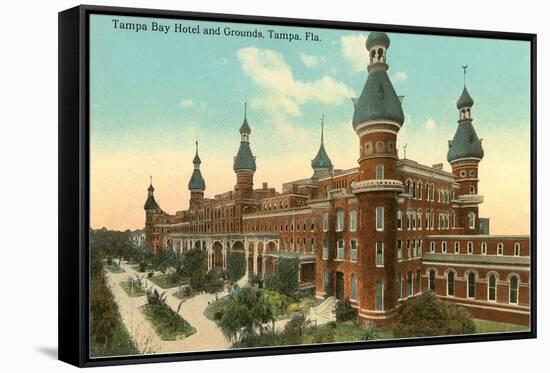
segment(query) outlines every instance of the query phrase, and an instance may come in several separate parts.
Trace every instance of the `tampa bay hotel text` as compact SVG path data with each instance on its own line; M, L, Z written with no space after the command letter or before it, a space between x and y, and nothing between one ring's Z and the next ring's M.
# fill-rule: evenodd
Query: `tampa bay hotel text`
M200 172L201 161L197 147L188 187L190 193L189 208L171 215L163 211L154 199L154 187L150 184L145 205L145 240L150 251L203 249L207 254L209 268L225 266L229 252L237 251L245 254L248 273L266 276L272 273L280 258L297 258L300 264L299 279L300 289L314 288L316 296L347 300L356 308L360 319L382 324L394 321L404 300L428 290L434 292L441 300L466 306L472 317L528 325L530 310L530 237L515 235L489 235L489 220L478 217L478 207L484 200L478 188L478 168L484 156L482 145L473 125L473 99L465 85L457 102L458 123L446 155L453 172L444 171L441 163L431 166L399 157L396 147L397 135L404 122L401 99L396 93L387 73L387 56L390 40L385 32L371 32L366 43L369 55L368 76L360 97L353 100L354 108L352 124L358 138L358 166L351 169L335 169L325 149L321 126L320 148L311 163L313 171L310 177L284 183L280 192L264 183L255 188L256 159L251 149L251 131L246 112L240 130L240 144L233 163L236 181L233 189L210 198L205 197L206 184Z

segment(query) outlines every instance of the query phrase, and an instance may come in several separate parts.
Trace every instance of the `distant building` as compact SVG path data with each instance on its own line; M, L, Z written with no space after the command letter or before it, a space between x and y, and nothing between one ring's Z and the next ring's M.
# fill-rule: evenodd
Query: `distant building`
M146 239L145 230L141 229L140 230L136 230L132 232L131 231L130 237L132 241L133 244L138 248L145 248L146 246Z
M489 235L490 233L490 219L488 218L479 218L479 232L480 234Z
M188 188L191 193L188 210L167 214L156 204L152 182L145 205L147 246L150 251L202 249L207 253L209 267L225 267L228 253L234 251L243 252L247 259L249 273L269 275L280 257L298 258L300 263L300 288L314 287L317 297L333 296L348 301L357 308L360 319L382 324L393 320L404 300L428 289L436 293L440 299L466 306L474 317L492 320L528 324L530 311L530 236L488 236L488 224L478 216L478 206L484 201L478 190L478 166L484 155L482 144L475 131L471 112L474 102L465 85L457 103L458 127L446 153L453 172L444 172L442 164L427 166L409 159L400 159L396 147L397 135L404 122L401 100L389 80L386 56L391 41L384 32L373 32L368 36L367 47L369 54L368 77L360 97L353 100L355 108L352 123L359 140L358 167L336 171L324 147L323 128L319 149L311 164L312 176L285 183L280 193L264 182L260 188L254 188L256 161L250 146L251 129L246 112L240 131L240 145L234 160L236 183L232 190L209 199L205 197L206 184L200 170L201 162L197 147Z

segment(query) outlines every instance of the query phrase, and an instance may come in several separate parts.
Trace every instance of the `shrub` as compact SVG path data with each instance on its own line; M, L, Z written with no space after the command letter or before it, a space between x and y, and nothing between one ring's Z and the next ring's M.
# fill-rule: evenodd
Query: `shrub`
M365 322L361 325L360 330L360 340L366 341L375 340L379 338L377 328L372 324L368 322Z
M329 322L326 327L320 327L314 328L313 337L313 343L329 343L334 341L334 333L335 325L334 327L330 327Z
M147 275L148 279L149 278L153 277L154 273L152 272L148 272Z
M336 320L342 322L342 321L355 320L357 319L357 309L353 308L348 300L343 302L338 302L335 311L336 316Z
M423 294L407 301L400 310L398 322L394 326L393 331L394 335L399 338L406 337L415 337L445 335L466 334L475 333L475 326L468 313L464 308L453 304L447 304L439 301L433 293L429 292L424 292Z
M285 344L299 344L306 329L311 323L305 316L304 314L300 313L294 315L287 323L281 336Z
M263 286L264 282L262 276L258 274L251 274L249 278L249 283L253 286L255 286L259 288L263 288Z
M245 275L246 269L246 261L245 254L241 252L232 252L228 255L226 264L227 268L227 272L228 280L233 283L237 281Z
M145 272L147 269L147 263L143 261L139 263L139 272Z

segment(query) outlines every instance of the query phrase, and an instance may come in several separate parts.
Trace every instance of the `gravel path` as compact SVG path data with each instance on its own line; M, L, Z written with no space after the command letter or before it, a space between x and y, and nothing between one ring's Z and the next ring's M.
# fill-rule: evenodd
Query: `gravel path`
M196 333L184 339L175 341L164 341L159 338L150 324L138 309L146 303L146 296L130 298L119 285L120 282L127 280L129 276L134 276L137 272L128 265L123 263L121 267L126 271L122 273L109 273L108 278L110 286L118 304L122 318L128 330L135 340L139 350L145 353L166 353L229 349L232 346L215 323L211 321L203 314L209 302L215 301L215 294L199 294L185 301L181 306L180 315L196 329ZM171 295L177 288L163 289L147 280L147 287L156 289L161 293L166 291L166 303L176 312L181 300ZM219 299L227 293L222 292L218 294Z

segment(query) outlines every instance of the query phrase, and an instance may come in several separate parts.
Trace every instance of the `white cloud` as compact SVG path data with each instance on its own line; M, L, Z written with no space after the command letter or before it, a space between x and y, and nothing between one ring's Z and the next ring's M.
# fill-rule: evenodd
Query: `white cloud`
M431 118L427 118L427 119L424 126L425 126L426 129L431 130L436 128L437 126L436 122Z
M394 74L393 79L394 82L398 82L406 80L408 77L407 73L403 71L399 71Z
M304 65L309 68L316 67L319 65L320 59L318 56L310 55L304 53L300 53L300 58Z
M180 106L184 108L190 108L196 105L194 101L193 100L188 98L185 98L180 101Z
M350 63L354 72L357 73L357 72L366 71L369 59L368 56L368 52L366 48L366 42L367 38L366 35L361 34L352 35L342 36L340 40L343 55Z
M292 138L303 135L307 136L306 131L302 132L292 123L291 119L302 116L300 105L312 102L318 102L326 104L339 104L355 96L354 91L344 84L327 75L323 76L316 80L307 81L295 79L291 68L286 62L281 54L271 50L250 47L237 50L237 56L246 75L250 77L262 90L261 94L251 99L251 103L253 107L264 109L274 121L274 125L282 135Z

